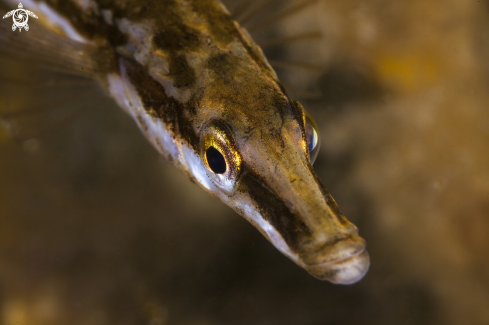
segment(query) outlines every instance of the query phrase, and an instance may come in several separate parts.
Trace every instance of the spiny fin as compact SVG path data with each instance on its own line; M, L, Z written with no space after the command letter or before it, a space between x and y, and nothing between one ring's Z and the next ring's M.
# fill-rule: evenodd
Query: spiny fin
M105 57L105 51L94 45L80 43L45 29L34 21L28 33L13 33L8 30L0 30L0 98L0 121L3 126L8 128L13 139L19 141L23 141L47 134L73 120L76 115L90 107L104 97L100 85L99 79L107 69L111 69L112 59L109 54Z
M244 25L252 19L260 12L264 10L267 6L271 4L274 0L263 0L262 3L256 6L252 10L248 12L248 14L243 17L238 18L237 21L242 25Z
M324 35L319 31L308 32L302 33L295 35L278 38L274 38L260 39L255 40L258 45L263 48L271 46L283 45L287 45L292 44L298 42L308 41L314 39L321 39Z
M307 70L315 72L325 71L327 67L321 65L311 64L303 62L294 62L282 60L268 60L271 66L275 68L279 68L293 70L299 69L300 70Z
M106 69L107 62L104 61L101 49L96 45L77 42L48 30L41 25L33 21L31 28L28 33L19 34L6 30L0 30L0 59L12 59L23 62L28 62L32 65L46 70L62 72L68 75L79 76L91 78L96 77L97 73Z
M245 13L243 12L246 12L250 6L252 2L251 0L235 0L233 4L230 7L230 11L231 17L237 21L239 21L239 17Z
M324 37L323 33L317 29L309 29L313 26L308 24L305 28L301 27L294 31L292 35L284 31L283 23L287 22L294 23L292 19L297 14L317 3L319 0L223 0L228 7L232 18L249 31L257 44L263 49L268 61L276 71L282 84L288 93L299 98L307 99L321 97L321 92L317 86L318 75L326 69L326 64L321 64L322 59L318 57L309 58L304 63L296 61L294 55L287 57L293 53L300 53L302 48L307 47L306 52L315 53L315 51L311 51L311 46L316 46L310 41L317 41Z
M297 13L309 7L317 2L319 0L304 0L298 2L294 5L281 11L274 15L270 17L264 22L255 24L249 27L247 31L252 32L259 30L268 26L274 23L276 23Z

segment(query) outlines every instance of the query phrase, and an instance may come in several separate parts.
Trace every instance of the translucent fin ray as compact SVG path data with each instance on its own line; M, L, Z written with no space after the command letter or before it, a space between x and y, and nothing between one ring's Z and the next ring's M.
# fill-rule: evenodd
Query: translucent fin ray
M251 5L252 1L250 0L236 0L231 11L231 17L237 21L239 21L240 17L246 12Z
M264 10L267 6L271 4L274 0L263 0L260 4L256 6L245 15L244 16L237 20L241 25L245 25L252 19L260 12Z
M264 48L272 46L281 45L285 45L305 41L322 38L323 34L319 31L315 31L311 32L307 32L296 35L273 39L265 39L259 40L261 39L255 40L260 47Z
M326 67L321 65L312 64L301 62L294 62L282 60L269 60L270 65L275 68L278 68L292 70L307 70L315 72L321 71L326 69Z
M0 30L0 103L0 122L8 129L13 140L22 141L43 136L64 125L71 121L79 114L103 97L98 80L109 67L112 61L112 56L105 57L105 49L92 44L86 44L74 41L63 36L47 30L40 24L34 22L28 33L14 33L9 30ZM9 106L9 110L2 109Z
M307 8L317 2L319 0L304 0L294 5L289 8L282 11L263 22L254 25L249 27L248 30L250 32L254 32L275 23L287 18Z
M36 28L31 28L30 32L20 35L15 33L4 31L0 32L0 59L20 60L47 70L58 71L68 74L80 76L93 77L99 69L97 59L98 47L88 44L83 44L46 30L41 25L37 25Z

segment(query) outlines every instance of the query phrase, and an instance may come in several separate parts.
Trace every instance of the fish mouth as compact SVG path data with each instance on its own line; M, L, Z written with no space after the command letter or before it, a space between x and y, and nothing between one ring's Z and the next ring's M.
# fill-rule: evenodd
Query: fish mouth
M326 261L321 263L313 264L303 264L303 266L310 274L319 279L326 280L335 284L342 284L346 285L355 283L363 278L369 269L370 263L370 258L365 245L362 245L360 249L353 249L346 253L345 252L341 253L339 258Z

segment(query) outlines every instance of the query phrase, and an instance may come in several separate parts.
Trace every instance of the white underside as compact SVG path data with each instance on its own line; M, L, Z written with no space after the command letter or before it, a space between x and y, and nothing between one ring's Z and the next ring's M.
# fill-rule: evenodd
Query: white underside
M245 212L245 217L249 219L258 228L263 230L271 243L283 254L289 258L296 263L298 263L299 259L298 255L292 252L287 244L283 238L273 226L269 222L265 220L262 216L251 203L247 203L248 199L243 199L237 205Z
M127 113L133 117L143 133L152 145L162 154L174 160L178 166L189 172L199 184L209 191L216 193L218 191L207 175L201 159L185 142L176 141L168 131L165 125L162 121L147 114L135 88L128 79L126 75L123 67L121 67L121 75L113 74L109 74L107 78L109 86L109 91L112 96L117 102Z
M182 152L179 148L161 120L150 116L146 112L134 86L126 79L124 71L121 71L123 77L117 74L108 74L107 79L111 96L115 99L119 106L123 108L136 122L149 141L160 153L180 162L185 163Z

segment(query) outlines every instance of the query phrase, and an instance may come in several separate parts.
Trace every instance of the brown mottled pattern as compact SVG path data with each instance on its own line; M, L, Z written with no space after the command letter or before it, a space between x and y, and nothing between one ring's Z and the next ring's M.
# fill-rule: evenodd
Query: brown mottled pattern
M106 0L96 1L99 10L82 11L74 1L47 0L49 4L69 19L80 33L90 39L112 48L120 67L136 90L150 121L158 119L170 134L174 145L186 161L179 166L196 182L250 220L283 252L316 277L338 283L351 283L361 278L368 268L368 254L365 250L365 242L358 236L356 227L345 219L334 201L318 179L310 164L305 137L305 120L302 106L288 97L260 49L243 29L231 18L220 2L213 0L169 0L140 2L135 0L124 1ZM205 169L206 160L202 157L201 136L215 119L225 121L236 142L233 148L222 147L221 150L239 151L243 172L235 174L230 192L212 189L206 182L215 182ZM141 119L140 126L149 138L159 137L151 132L146 120ZM100 15L101 9L112 12L113 24L108 24ZM185 147L192 149L195 159L183 151ZM223 157L232 157L236 155L224 153ZM236 197L229 193L236 189ZM135 113L136 120L142 112Z
M188 119L184 113L190 110L185 106L192 105L192 102L188 104L183 104L176 101L173 97L167 96L162 85L151 78L137 62L125 59L124 64L129 67L128 71L128 75L139 94L143 102L145 109L152 117L162 119L170 132L175 133L177 127L180 136L186 140L194 150L198 150L199 139Z

